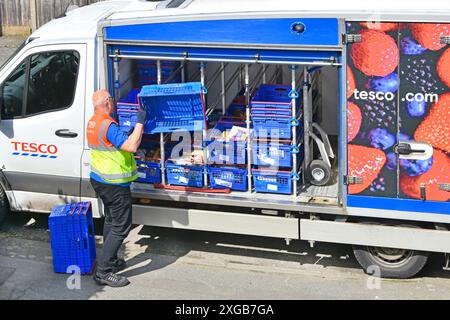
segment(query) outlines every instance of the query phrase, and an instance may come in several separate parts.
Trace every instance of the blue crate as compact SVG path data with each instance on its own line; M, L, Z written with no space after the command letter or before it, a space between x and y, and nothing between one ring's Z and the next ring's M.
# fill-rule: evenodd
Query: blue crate
M207 151L208 159L209 163L216 164L246 164L247 157L246 146L246 141L225 141L222 137L222 132L229 130L234 126L244 127L246 126L245 122L227 121L220 121L210 132L212 140L207 146Z
M96 254L94 230L91 206L90 202L81 202L76 204L69 204L55 207L49 217L50 240L53 256L53 263L54 271L58 273L70 273L68 269L71 266L77 266L80 270L81 274L91 274L95 265Z
M166 164L167 182L171 185L175 185L193 187L203 187L203 174L205 167L203 166L185 166L177 165L171 162L172 161L167 161Z
M117 110L118 119L119 125L120 130L124 132L128 132L133 128L135 127L137 120L137 113L136 111L132 111L126 110L128 111Z
M244 169L233 167L208 167L208 171L211 187L215 189L229 189L237 191L247 191L248 186L247 181L247 171Z
M287 171L273 171L257 169L253 169L252 172L255 191L261 193L291 194L292 194L293 181L291 172Z
M292 139L292 128L290 125L291 121L291 117L273 117L271 118L263 116L252 116L253 128L254 136L257 138L269 138Z
M292 167L293 162L292 155L292 146L289 144L276 143L272 142L264 143L259 142L252 145L252 150L253 164L260 166Z
M206 119L203 101L202 85L198 82L192 82L190 83L176 84L154 85L144 86L140 93L140 102L142 107L147 111L148 117L144 130L147 133L162 133L178 131L178 130L191 131L202 130L206 128Z
M138 182L147 183L161 183L161 166L159 162L155 162L143 161L137 160L138 173L139 177L136 181Z

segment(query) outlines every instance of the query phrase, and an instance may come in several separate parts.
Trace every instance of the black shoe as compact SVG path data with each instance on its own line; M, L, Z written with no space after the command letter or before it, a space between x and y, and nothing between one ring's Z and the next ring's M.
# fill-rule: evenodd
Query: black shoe
M120 258L116 261L116 265L113 269L113 273L117 273L127 268L127 265L125 260Z
M111 272L103 275L101 274L95 273L93 278L98 285L107 285L113 287L122 287L126 286L130 283L126 277Z

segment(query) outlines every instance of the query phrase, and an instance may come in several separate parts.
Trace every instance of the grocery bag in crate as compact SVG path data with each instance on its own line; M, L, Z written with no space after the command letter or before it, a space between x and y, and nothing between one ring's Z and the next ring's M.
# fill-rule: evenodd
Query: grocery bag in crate
M206 119L203 94L203 88L200 82L189 82L189 83L154 85L144 86L139 94L140 98L139 100L141 105L147 112L147 120L144 127L145 133L161 133L172 132L181 130L186 131L196 131L206 129Z
M82 202L78 203L63 205L55 207L49 217L50 240L53 257L53 262L54 272L61 273L70 273L79 272L82 274L91 274L94 270L96 254L95 240L91 206L91 202Z

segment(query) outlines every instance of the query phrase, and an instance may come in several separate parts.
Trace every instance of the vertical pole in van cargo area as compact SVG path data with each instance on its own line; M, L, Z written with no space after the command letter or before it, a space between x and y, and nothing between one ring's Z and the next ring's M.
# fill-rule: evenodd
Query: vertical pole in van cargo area
M292 180L293 186L293 194L294 198L297 197L297 193L298 181L296 178L298 173L297 170L297 155L296 151L298 147L297 134L297 126L293 125L296 123L292 123L292 128L291 126L292 134L292 156L293 170L292 174L293 174ZM291 67L291 85L292 89L291 93L292 101L292 120L296 119L297 114L296 109L296 102L298 95L296 89L296 72L297 66L293 65Z
M120 80L119 65L120 59L118 56L119 53L116 49L115 53L115 57L113 59L113 69L114 75L113 74L114 83L114 97L116 101L120 98Z
M225 80L225 65L222 61L221 66L221 89L222 107L222 115L225 114L226 108L226 99Z
M207 161L207 152L205 144L207 132L207 128L205 127L202 131L202 139L201 144L203 152L203 161L204 165L203 180L204 184L203 182L204 187L208 187L208 182ZM206 103L206 95L207 93L206 88L205 69L206 63L201 61L200 66L200 74L203 93L203 101L205 105L205 110L207 110L208 109Z
M304 132L304 142L303 140L304 148L303 171L305 174L307 167L310 162L310 144L309 140L310 120L310 108L308 98L308 73L307 66L305 66L303 72L303 110ZM303 176L303 183L306 183L306 178L304 173Z
M249 65L245 63L245 68L244 70L245 74L244 78L245 90L246 115L247 142L247 161L248 189L250 194L252 191L252 175L251 166L252 162L251 158L252 154L252 150L250 132L250 126L251 122L250 117L250 99L249 76Z
M164 137L164 133L160 133L160 160L162 184L164 185L166 184L165 167L165 152ZM160 85L162 80L161 73L161 61L157 59L156 63L157 67L157 84Z
M263 66L262 82L264 84L266 84L267 78L267 74L266 76L267 70L268 65L267 64L263 64L262 68Z

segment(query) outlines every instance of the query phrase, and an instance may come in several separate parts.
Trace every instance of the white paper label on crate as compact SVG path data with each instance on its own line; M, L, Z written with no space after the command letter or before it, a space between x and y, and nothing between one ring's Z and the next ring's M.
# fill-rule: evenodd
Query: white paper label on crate
M278 191L278 186L276 185L271 184L267 184L267 189L270 191Z
M215 179L215 183L218 185L223 186L230 188L232 187L232 182L227 181L220 179Z
M182 177L179 177L178 181L181 183L187 184L189 181L186 177L180 176Z
M259 155L259 159L263 162L270 165L275 165L275 159L273 159L266 156L268 155L263 154L261 155Z
M146 173L144 172L138 172L139 179L140 178L146 178Z

